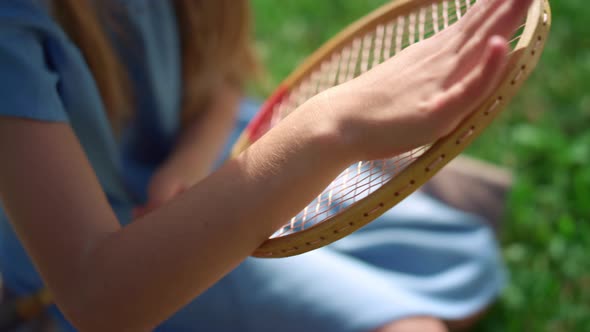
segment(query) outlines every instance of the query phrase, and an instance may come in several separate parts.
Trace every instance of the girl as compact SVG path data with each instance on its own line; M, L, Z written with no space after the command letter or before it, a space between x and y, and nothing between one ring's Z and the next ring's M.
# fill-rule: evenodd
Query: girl
M234 125L241 84L255 66L249 40L248 3L244 0L129 0L107 1L71 0L5 0L0 3L0 174L0 197L4 211L0 218L2 267L6 286L18 295L30 294L47 285L58 303L53 312L64 329L88 331L244 331L445 331L440 319L462 319L480 311L491 301L501 287L502 277L493 236L478 218L449 208L419 193L366 229L331 247L290 259L268 260L246 259L250 253L352 161L391 156L422 145L448 133L473 108L502 72L507 52L507 38L521 20L531 0L482 0L461 22L356 79L313 98L245 152L208 175ZM252 110L245 107L239 121L242 126Z

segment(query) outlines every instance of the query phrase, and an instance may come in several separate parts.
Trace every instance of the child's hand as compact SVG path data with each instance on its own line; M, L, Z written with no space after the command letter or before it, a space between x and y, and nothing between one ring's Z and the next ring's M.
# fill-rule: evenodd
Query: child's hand
M134 208L133 213L133 219L141 217L147 214L161 206L178 195L182 193L192 185L191 181L186 180L179 172L174 172L173 170L163 167L156 172L151 179L148 189L148 201L145 205Z
M232 84L226 82L215 91L209 107L199 112L199 116L183 124L184 128L177 141L174 150L166 161L153 175L148 186L148 201L144 206L136 207L133 212L134 219L142 216L158 208L209 175L214 166L235 123L235 119L239 108L239 101L241 97L241 90Z
M433 142L449 133L471 112L482 102L482 98L489 93L503 73L507 58L508 40L520 24L532 0L480 0L458 23L432 38L409 47L394 58L349 82L326 91L315 98L317 113L310 116L315 122L326 121L335 127L342 151L351 161L378 159L392 156Z

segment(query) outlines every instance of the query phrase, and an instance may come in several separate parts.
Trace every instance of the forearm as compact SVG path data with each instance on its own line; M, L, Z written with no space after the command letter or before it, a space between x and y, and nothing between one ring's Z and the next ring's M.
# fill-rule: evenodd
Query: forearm
M345 165L330 147L329 141L333 139L329 131L315 132L301 125L302 121L285 121L281 128L272 132L237 158L176 199L151 214L108 236L98 244L85 260L87 264L83 269L86 273L82 311L77 317L86 316L100 330L101 324L110 323L102 328L116 327L135 329L152 328L209 287L243 260L285 221L293 215L329 183Z
M237 87L226 85L216 92L209 107L189 123L184 128L171 155L162 167L172 172L182 174L191 179L191 182L195 183L208 175L221 152L235 123L236 116L238 111L241 92Z

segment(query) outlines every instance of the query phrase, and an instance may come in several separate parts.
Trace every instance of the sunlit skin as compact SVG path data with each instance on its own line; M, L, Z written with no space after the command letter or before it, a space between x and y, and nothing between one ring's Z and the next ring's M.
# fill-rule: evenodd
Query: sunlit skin
M177 143L173 152L166 162L160 166L151 179L148 190L148 200L145 205L138 207L134 210L134 218L140 217L161 205L181 193L207 176L211 171L228 136L234 125L238 109L238 103L241 96L240 90L234 86L227 84L221 87L215 95L211 106L184 129Z
M8 156L0 163L0 199L20 238L65 315L80 331L146 331L168 318L239 264L288 218L308 202L347 165L356 160L394 155L429 142L449 132L481 101L482 94L491 88L504 69L508 47L507 41L522 19L530 0L481 0L458 24L433 38L409 48L396 57L352 81L313 98L243 153L212 174L206 175L215 152L209 151L209 140L220 140L215 133L201 131L211 124L228 131L232 118L206 117L185 135L175 153L155 176L150 187L148 209L140 210L134 224L121 228L74 133L68 124L43 122L0 116L0 155ZM379 332L406 331L407 320L380 327ZM445 330L439 321L426 318L423 331ZM195 168L203 157L193 151L201 151L208 161Z

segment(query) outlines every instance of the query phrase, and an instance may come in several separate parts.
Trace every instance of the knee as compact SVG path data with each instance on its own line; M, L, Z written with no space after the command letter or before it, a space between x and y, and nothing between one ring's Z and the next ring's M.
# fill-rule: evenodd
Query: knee
M446 325L440 320L430 317L411 317L392 322L385 325L373 331L374 332L448 332Z

